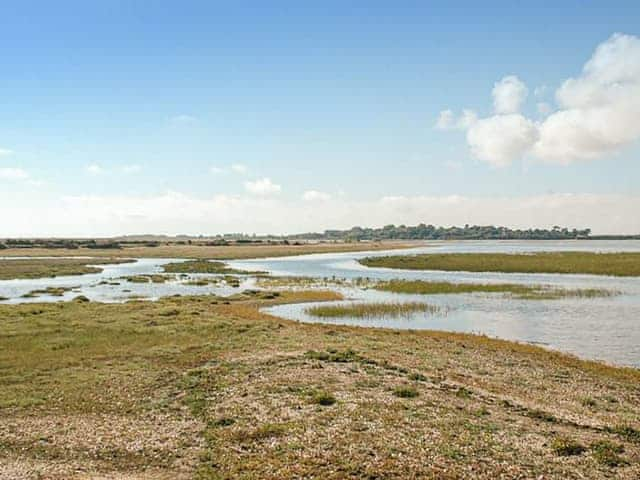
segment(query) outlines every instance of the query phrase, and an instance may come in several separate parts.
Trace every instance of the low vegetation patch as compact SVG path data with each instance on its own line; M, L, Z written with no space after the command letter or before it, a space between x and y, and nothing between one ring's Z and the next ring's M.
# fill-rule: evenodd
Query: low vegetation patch
M395 317L407 317L417 313L434 313L439 311L439 307L425 303L417 302L409 303L361 303L330 305L324 305L309 307L304 311L308 314L316 317L325 318L343 317L366 318Z
M585 452L586 448L578 442L570 438L564 437L557 437L552 441L551 447L556 454L560 456L572 456L579 455Z
M226 263L218 261L198 260L189 260L191 261L169 263L163 266L163 271L170 273L193 273L198 274L249 275L264 274L264 272L251 271L247 271L230 268Z
M419 392L413 387L409 386L401 386L397 387L393 390L393 394L397 397L402 398L414 398L419 396Z
M610 253L576 252L542 252L525 254L482 253L438 254L428 254L409 256L400 256L369 257L359 260L361 264L371 267L378 267L402 269L484 272L585 274L623 276L640 276L640 252Z
M608 467L617 467L629 464L630 463L619 454L624 453L625 449L623 445L618 443L612 442L608 440L600 440L592 444L590 448L594 457L599 463Z
M310 399L311 403L323 406L330 406L336 403L337 400L334 395L328 392L324 391L319 391L312 394Z
M46 278L87 274L94 273L100 273L103 269L94 265L126 263L133 262L136 260L125 259L107 258L78 259L70 258L32 258L30 259L4 259L0 260L0 280Z
M515 299L548 300L566 298L591 298L612 296L618 292L604 289L568 289L544 286L511 284L483 284L465 283L433 282L417 280L391 280L374 284L373 289L395 293L418 294L426 295L433 294L491 293L501 293L510 295Z

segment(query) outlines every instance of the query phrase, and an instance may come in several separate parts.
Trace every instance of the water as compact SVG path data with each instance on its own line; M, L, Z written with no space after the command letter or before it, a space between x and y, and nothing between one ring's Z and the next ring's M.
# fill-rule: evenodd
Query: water
M621 295L598 298L567 298L556 300L519 300L496 294L431 295L427 296L399 294L345 287L342 291L346 297L355 301L425 301L442 307L443 314L416 314L407 319L360 319L356 318L318 319L306 314L307 305L282 305L268 309L270 313L295 320L365 326L407 329L432 329L478 333L506 339L533 343L568 352L587 358L640 367L640 278L553 274L516 274L401 270L364 267L356 261L361 257L408 253L397 252L352 253L254 260L231 262L233 267L264 270L280 275L347 278L366 277L373 279L413 279L462 283L515 283L527 285L549 285L566 288L601 288L619 291ZM412 249L412 253L513 252L558 251L640 251L640 241L551 241L547 242L523 241L463 241L459 242L440 242L428 247Z
M157 258L144 258L131 263L95 265L104 270L100 273L49 278L4 280L0 281L0 296L9 299L0 303L30 303L68 301L82 294L93 301L110 303L127 301L133 298L156 300L162 297L174 295L189 295L212 294L227 296L255 285L255 279L251 278L244 279L239 289L224 284L211 284L204 286L187 285L188 281L203 277L219 277L219 275L209 275L193 274L163 283L137 283L125 281L122 277L162 273L162 266L168 263L184 261L183 259ZM44 295L32 298L25 298L21 296L35 290L42 290L48 287L56 287L73 288L62 296ZM120 285L109 285L102 282L116 282Z
M364 277L387 280L396 278L478 283L516 283L528 285L548 285L566 288L601 288L619 291L621 295L599 298L566 298L558 300L520 300L506 297L500 294L422 295L397 294L363 289L349 285L337 287L350 301L424 301L441 307L441 314L418 314L398 319L367 319L345 318L320 320L327 323L407 329L432 329L479 333L501 338L538 344L568 352L587 358L640 367L640 278L626 278L584 275L480 273L396 270L364 267L356 261L361 257L394 254L408 254L407 250L395 251L321 254L279 258L233 261L229 263L232 268L267 271L274 275L354 279ZM105 270L98 274L30 280L16 280L0 281L0 296L10 298L5 303L13 303L69 300L82 294L95 301L122 302L134 297L153 299L176 294L188 295L205 294L229 295L247 288L255 288L255 278L245 278L239 289L224 285L190 286L180 279L159 284L138 284L116 279L125 276L160 273L163 265L177 259L141 259L134 263L99 266ZM409 253L573 251L640 251L640 241L460 241L456 242L430 242L429 246L411 249ZM310 304L273 306L268 312L284 317L305 322L321 321L306 314L305 310ZM62 297L20 298L24 293L48 287L76 287ZM114 279L122 283L117 286L100 284ZM193 278L208 275L189 275Z

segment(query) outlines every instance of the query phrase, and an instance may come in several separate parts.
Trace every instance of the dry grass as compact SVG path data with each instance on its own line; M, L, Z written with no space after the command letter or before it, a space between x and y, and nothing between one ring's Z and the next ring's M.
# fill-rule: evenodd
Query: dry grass
M329 243L290 245L239 245L221 246L187 245L162 245L155 247L137 246L118 249L51 249L39 248L21 249L11 248L2 250L2 256L12 257L17 256L35 256L70 257L79 256L141 258L174 258L197 259L240 259L274 257L319 253L389 250L416 246L415 242L405 241L386 241L367 243Z
M468 253L452 254L434 254L407 256L368 257L360 261L366 266L417 270L432 270L486 272L526 273L545 273L588 274L622 276L640 276L640 252L610 253L576 252L543 252L527 254Z
M102 271L100 267L88 266L93 265L120 263L130 262L132 260L124 259L109 258L91 259L76 259L67 258L63 259L30 259L0 260L0 280L41 278L63 276L78 275L90 273L98 273ZM4 255L4 249L1 254ZM21 255L25 255L24 251Z
M163 479L282 479L305 478L340 479L383 478L389 479L602 478L638 479L640 475L640 429L639 370L612 367L525 345L478 336L440 332L414 332L299 323L262 314L259 307L276 303L336 299L332 292L282 292L273 299L250 293L230 299L204 296L122 304L71 303L0 306L0 478L84 479L88 478ZM556 448L576 455L560 456Z

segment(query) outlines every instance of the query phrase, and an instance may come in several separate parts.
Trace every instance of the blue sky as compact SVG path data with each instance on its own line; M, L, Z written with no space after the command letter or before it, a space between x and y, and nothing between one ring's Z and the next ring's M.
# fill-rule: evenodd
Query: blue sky
M535 198L560 194L591 195L588 202L620 196L618 201L637 206L640 190L640 149L634 132L623 132L611 148L578 152L568 160L551 151L528 145L507 145L510 155L484 149L493 144L486 130L478 128L479 143L467 140L473 128L433 128L443 110L472 109L480 120L493 116L493 86L506 76L515 76L528 90L517 111L528 123L545 123L536 105L546 103L552 112L576 106L557 105L556 92L566 79L578 77L596 49L618 31L635 40L640 33L640 2L564 2L560 5L510 2L216 2L106 1L15 2L3 5L0 50L3 66L0 76L0 200L5 200L0 212L10 219L6 235L81 235L135 233L147 228L162 233L216 233L236 228L262 232L295 231L384 222L483 222L540 224L577 217L575 227L601 225L601 230L619 230L633 218L621 217L615 225L598 218L550 211L546 217L501 215L496 203L493 218L471 209L469 214L431 215L439 200L455 197L483 200ZM179 214L150 221L146 210L127 212L121 202L138 203L169 195L197 203L201 217L180 222ZM37 213L45 203L56 216L72 198L82 204L89 197L105 208L81 208L64 226L44 220ZM269 221L246 222L247 213L212 215L221 201L259 203ZM278 218L298 208L304 197L315 201L309 209L334 213L313 223L302 213L283 224ZM410 203L384 217L370 216L371 206L387 197L404 197Z

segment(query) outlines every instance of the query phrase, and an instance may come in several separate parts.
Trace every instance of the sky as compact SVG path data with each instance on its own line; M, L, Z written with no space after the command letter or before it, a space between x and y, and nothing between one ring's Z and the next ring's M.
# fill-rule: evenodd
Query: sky
M280 1L27 1L3 3L0 37L0 237L35 236L108 236L126 234L294 233L355 226L429 223L437 225L494 224L518 228L562 226L593 229L595 233L640 233L640 1L491 2L365 1L284 2Z

